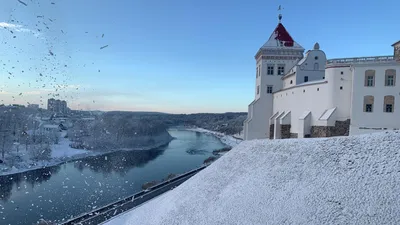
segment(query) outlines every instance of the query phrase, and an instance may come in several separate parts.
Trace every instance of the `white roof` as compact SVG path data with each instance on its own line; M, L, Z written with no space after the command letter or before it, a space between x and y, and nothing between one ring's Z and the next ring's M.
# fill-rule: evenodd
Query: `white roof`
M336 107L332 108L331 108L325 111L321 117L320 116L319 120L328 120L335 111L336 109Z
M221 225L246 224L400 224L400 185L399 160L400 133L396 132L382 132L373 134L335 138L267 140L245 141L240 144L208 167L174 189L110 221L105 225L136 225L181 224L190 225L217 224Z

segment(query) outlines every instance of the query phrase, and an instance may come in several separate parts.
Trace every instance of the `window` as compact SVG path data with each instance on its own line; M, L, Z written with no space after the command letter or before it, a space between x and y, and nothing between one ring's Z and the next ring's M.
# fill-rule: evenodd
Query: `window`
M340 90L343 90L343 88L344 87L340 86Z
M257 66L256 71L256 79L258 77L259 73L259 68Z
M341 75L345 74L343 73L345 72L341 71Z
M319 91L319 88L317 88L317 91Z
M373 87L375 84L375 70L366 70L365 73L365 82L364 86Z
M267 85L267 93L272 93L273 91L273 86L271 85Z
M325 79L325 77L322 78Z
M314 70L319 70L319 64L318 63L314 63Z
M267 68L267 75L274 75L274 65L268 65Z
M394 86L394 76L393 75L389 75L388 77L387 75L386 82L386 86Z
M374 77L372 76L368 76L367 79L367 86L374 86Z
M315 60L318 60L318 56L315 56Z
M370 96L371 95L367 96L364 96L364 110L362 111L367 112L373 112L374 96Z
M290 80L290 84L294 83L293 82L293 80Z
M304 82L308 82L308 76L305 76L304 78Z
M305 93L305 90L303 88L303 93Z
M388 112L390 113L394 111L394 100L395 100L394 96L390 95L384 97L384 112Z
M385 112L393 112L393 105L389 104L386 104Z
M385 71L385 86L395 86L396 70L392 69L389 69Z
M365 112L372 112L372 104L366 104Z
M284 75L284 65L278 65L278 72L277 70L278 75Z
M259 94L259 84L257 87L257 94Z

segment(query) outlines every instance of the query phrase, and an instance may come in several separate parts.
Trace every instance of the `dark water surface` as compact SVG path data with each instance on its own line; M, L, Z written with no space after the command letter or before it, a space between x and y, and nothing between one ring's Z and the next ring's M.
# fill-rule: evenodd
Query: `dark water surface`
M153 150L143 151L117 152L106 155L88 158L71 162L56 166L7 176L0 176L0 225L13 224L33 224L40 219L61 221L102 206L140 191L143 183L154 180L160 180L172 173L177 174L186 172L200 166L206 158L212 155L212 151L225 146L215 137L195 132L180 130L169 130L170 134L177 139L170 142L167 146Z

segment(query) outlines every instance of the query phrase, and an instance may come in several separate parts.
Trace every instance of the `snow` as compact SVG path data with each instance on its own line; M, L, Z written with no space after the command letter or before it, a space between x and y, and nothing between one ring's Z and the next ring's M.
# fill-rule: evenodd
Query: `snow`
M58 158L71 157L76 155L87 154L88 152L87 150L77 149L72 148L68 145L71 143L68 139L62 138L59 142L59 144L53 145L51 146L52 150L51 155L52 158Z
M106 225L189 224L328 224L400 224L400 145L400 132L393 131L346 137L309 139L261 140L245 141L184 183L156 199L104 223Z
M228 146L233 147L237 146L242 140L237 139L232 136L223 134L223 133L212 131L206 129L200 128L189 128L186 130L192 131L199 132L216 136L222 143Z
M19 173L40 168L58 165L71 160L81 159L90 156L95 156L109 153L118 150L89 150L75 149L70 147L71 141L65 137L67 133L65 130L60 133L60 139L58 144L51 145L51 158L48 160L35 160L31 159L29 153L21 147L21 149L18 153L14 152L12 153L12 157L21 159L21 161L16 163L12 166L4 164L0 164L0 175L7 175L12 174ZM151 146L147 146L135 148L125 149L117 149L120 150L124 150L128 151L135 150L148 150L162 146L171 141L171 136L167 133L168 135L163 134L158 136L150 136L155 140L155 144Z
M64 137L66 133L65 131L61 133L59 144L55 144L51 145L51 158L48 160L35 160L31 159L29 154L21 146L21 150L17 153L13 152L13 157L20 157L21 161L10 167L4 164L0 164L0 175L6 175L18 173L45 167L58 165L65 162L69 160L83 158L89 156L104 154L106 152L100 152L90 151L78 149L74 149L69 146L71 142L66 138Z

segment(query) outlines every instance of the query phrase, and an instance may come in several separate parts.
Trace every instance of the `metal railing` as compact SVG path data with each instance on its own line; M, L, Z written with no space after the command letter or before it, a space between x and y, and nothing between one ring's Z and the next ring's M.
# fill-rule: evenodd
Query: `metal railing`
M164 193L181 184L200 171L207 167L209 165L203 165L203 166L171 179L156 185L144 191L141 191L133 195L112 203L104 206L100 208L80 215L65 222L59 223L62 225L71 225L78 224L80 225L99 224L108 220L113 217L117 216L119 214L129 210L147 201Z
M358 64L376 62L390 62L395 60L394 57L395 56L374 56L370 57L365 57L347 58L343 58L331 59L327 60L327 65L332 64Z

